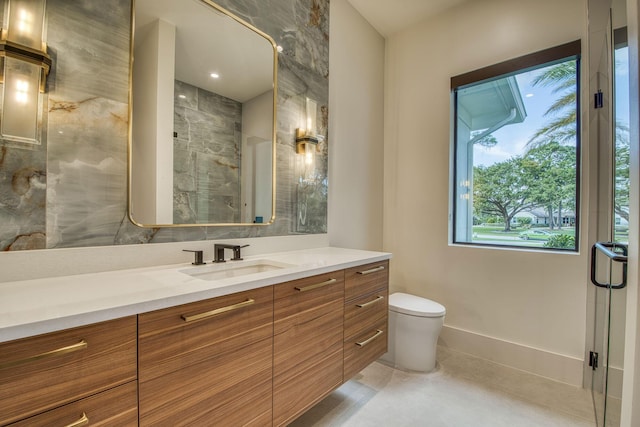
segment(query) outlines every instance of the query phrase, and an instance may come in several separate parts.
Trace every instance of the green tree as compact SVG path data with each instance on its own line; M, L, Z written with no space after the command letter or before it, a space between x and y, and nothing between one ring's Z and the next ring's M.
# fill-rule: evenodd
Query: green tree
M551 117L550 121L535 132L533 136L528 140L527 144L531 149L552 142L558 142L562 144L575 141L577 133L577 84L576 61L572 60L548 67L532 81L533 86L553 86L552 93L556 93L560 96L553 102L544 115Z
M558 64L548 68L533 80L532 85L553 86L553 93L561 94L558 98L548 109L544 115L553 117L549 123L537 130L527 143L532 148L541 146L548 143L557 142L564 143L575 141L577 133L576 119L577 115L576 61L571 61ZM615 135L615 198L614 209L616 214L628 221L629 213L629 156L628 129L626 125L620 122L616 122Z
M559 230L562 225L562 217L563 208L575 208L570 204L575 203L576 185L576 151L574 147L561 145L557 142L550 142L529 150L524 157L524 163L531 188L530 197L535 204L546 208L550 219L549 226L552 230L556 225ZM553 218L555 209L557 209L557 217Z
M478 139L473 143L479 145L489 148L495 146L498 142L494 135L492 134L488 134ZM472 141L476 136L477 136L481 134L483 131L474 131L476 132L472 132L470 136Z
M574 236L569 235L565 234L555 234L545 242L543 246L549 248L575 249L575 240Z
M532 218L528 217L520 217L516 218L518 225L523 227L531 225L532 221Z
M488 166L474 166L474 177L473 196L474 210L480 215L496 215L502 218L504 222L504 231L511 231L511 221L517 213L536 206L531 197L532 193L530 186L532 182L529 176L528 169L521 157L514 157L508 160Z
M614 209L616 214L628 221L629 219L629 188L630 184L629 175L629 151L630 149L628 135L628 129L625 125L618 124L616 134L615 169L615 198Z

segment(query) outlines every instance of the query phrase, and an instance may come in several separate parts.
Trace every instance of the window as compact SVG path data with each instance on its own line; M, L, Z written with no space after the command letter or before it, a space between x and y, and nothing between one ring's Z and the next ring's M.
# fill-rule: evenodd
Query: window
M579 64L580 42L577 41L451 78L455 116L453 148L454 153L452 242L465 244L521 247L576 251L578 247L579 201Z
M614 138L615 144L614 149L615 173L614 186L614 241L622 243L628 243L629 207L629 189L630 185L629 174L630 159L629 116L629 71L627 32L627 27L614 30L614 85L615 91L614 96L615 102L613 107L615 127Z

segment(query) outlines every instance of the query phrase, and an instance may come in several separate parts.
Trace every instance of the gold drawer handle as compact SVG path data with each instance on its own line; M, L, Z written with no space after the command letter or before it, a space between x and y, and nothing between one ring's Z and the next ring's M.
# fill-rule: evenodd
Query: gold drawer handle
M312 285L311 285L304 287L295 287L295 290L303 292L311 290L329 285L337 282L337 279L333 278L326 281Z
M381 271L385 269L385 266L381 266L383 265L376 267L369 270L363 271L358 271L357 274L364 275L366 275Z
M185 322L189 322L201 320L218 315L254 304L256 300L252 299L247 299L246 301L223 307L206 312L190 316L185 315L181 315L181 317Z
M27 357L23 359L11 361L0 364L0 369L4 369L17 366L50 357L58 356L70 353L77 351L86 349L88 347L88 343L84 339L79 342L75 344L39 354L33 356Z
M361 342L357 342L355 343L356 345L361 347L365 346L380 336L384 333L382 330L377 330L375 334L371 337Z
M76 427L85 426L89 424L89 420L85 413L83 411L82 417L78 420L64 427Z
M377 298L373 300L366 303L360 304L356 304L356 307L361 308L365 308L374 304L375 304L380 301L385 299L385 297L383 296L377 296Z

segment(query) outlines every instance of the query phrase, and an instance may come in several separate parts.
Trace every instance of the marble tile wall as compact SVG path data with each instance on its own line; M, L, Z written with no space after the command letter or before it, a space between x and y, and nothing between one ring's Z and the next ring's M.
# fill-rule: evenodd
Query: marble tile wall
M227 223L240 222L240 171L242 124L242 103L180 81L176 80L174 94L174 208L173 217L175 223Z
M77 1L47 0L47 41L53 64L47 83L48 126L43 144L34 151L0 145L0 250L13 250L94 246L284 235L299 233L326 233L326 215L327 139L321 142L313 176L317 184L311 208L306 210L307 225L301 227L298 221L300 206L294 135L304 111L305 97L313 98L318 104L318 132L327 137L328 96L329 0L219 0L220 4L270 35L283 49L278 61L276 222L272 225L259 227L200 227L161 229L142 229L130 223L127 214L127 154L131 5L131 0Z

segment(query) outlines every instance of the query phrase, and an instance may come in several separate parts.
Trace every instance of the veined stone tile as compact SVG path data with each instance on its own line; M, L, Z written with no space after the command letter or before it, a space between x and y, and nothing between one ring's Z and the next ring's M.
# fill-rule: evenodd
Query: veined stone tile
M139 228L129 222L127 216L127 163L131 4L130 0L79 1L47 0L47 44L54 63L47 82L48 112L45 141L39 154L16 154L0 144L0 204L0 247L15 250L43 247L46 235L47 247L67 247L282 235L300 232L323 232L326 228L326 181L328 142L324 142L316 159L315 179L322 183L312 195L306 187L313 208L306 207L308 220L320 231L300 230L297 226L299 173L296 169L295 131L304 115L304 98L309 97L318 103L318 132L327 137L329 0L219 0L220 4L272 36L284 49L279 58L277 105L277 157L276 222L266 227L229 227ZM229 190L234 164L240 160L239 121L231 121L228 147L208 148L207 153L225 153L232 162L219 157L213 160L225 165L224 172L215 176L210 186ZM179 150L188 147L190 133L207 133L202 129L194 129L184 113L174 126L179 135L173 142ZM239 190L216 194L222 202L211 209L226 212L239 203ZM20 169L33 172L21 172L28 183L26 192L19 196L12 193L10 176ZM198 102L198 93L176 103L187 107ZM181 173L191 157L185 155L177 164ZM194 201L189 200L183 207L185 212L192 210Z

